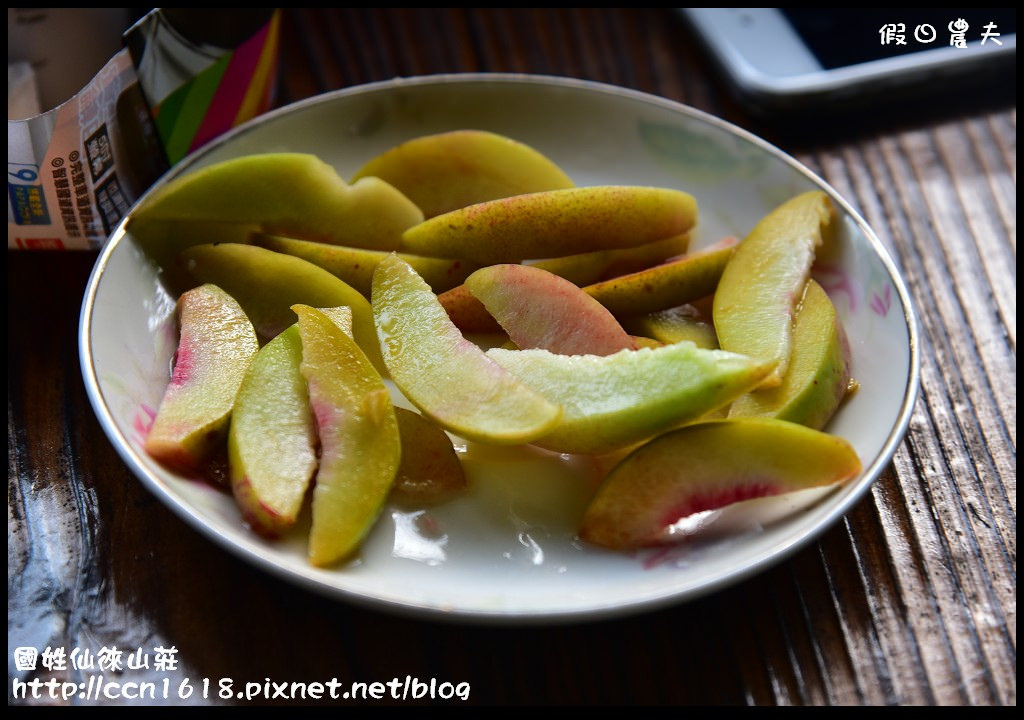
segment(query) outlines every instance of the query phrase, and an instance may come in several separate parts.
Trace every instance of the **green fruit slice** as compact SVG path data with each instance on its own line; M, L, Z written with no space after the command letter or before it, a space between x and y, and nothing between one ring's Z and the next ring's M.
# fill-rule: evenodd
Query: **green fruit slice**
M326 270L368 297L371 291L372 277L377 264L388 256L387 252L355 248L303 240L274 235L257 234L252 242L262 247L304 259ZM400 254L430 286L435 293L441 293L462 283L479 265L464 260L439 258Z
M418 206L428 218L470 205L514 195L573 187L572 181L557 165L533 148L504 136L480 130L459 130L415 138L399 145L372 159L355 174L353 181L370 176L379 177L398 189Z
M722 349L749 355L776 364L775 370L766 378L765 387L779 386L786 372L792 347L792 326L796 308L808 279L816 248L822 241L822 233L832 219L833 211L830 199L822 191L810 191L792 199L763 218L737 249L723 271L714 299L713 319Z
M395 249L404 230L422 221L423 217L419 209L395 188L377 178L367 178L351 185L346 184L332 167L314 155L301 153L268 153L243 156L193 171L176 178L150 196L136 212L134 221L169 220L211 221L255 225L266 232L351 246L388 250Z
M391 500L409 505L437 504L466 489L467 481L465 472L449 436L438 426L418 413L402 408L395 407L402 446L402 459L391 495Z
M244 517L256 530L269 535L277 535L295 523L317 465L316 448L316 431L305 380L301 373L302 345L298 327L293 325L262 348L253 359L239 389L231 420L228 438L228 455L232 489Z
M508 350L493 348L486 354L531 388L563 407L562 420L552 432L534 441L537 445L557 452L598 454L618 449L643 440L683 422L693 420L741 395L757 385L771 368L747 357L722 351L701 349L690 343L680 343L652 349L626 350L606 357L557 355L541 350Z
M633 273L583 287L584 291L599 302L618 318L654 312L678 306L712 294L715 290L724 269L734 252L736 241L731 237L704 250L684 255L676 259Z
M850 348L835 308L825 292L815 280L810 280L797 313L793 334L793 348L789 368L778 387L757 390L737 399L730 408L729 417L757 416L773 417L805 425L817 429L823 428L835 412L848 391L850 380Z
M696 222L697 204L691 195L674 189L630 186L598 186L567 189L521 195L473 205L437 216L403 232L401 250L430 256L466 258L482 265L518 262L529 259L557 257L590 251L639 246L689 231Z

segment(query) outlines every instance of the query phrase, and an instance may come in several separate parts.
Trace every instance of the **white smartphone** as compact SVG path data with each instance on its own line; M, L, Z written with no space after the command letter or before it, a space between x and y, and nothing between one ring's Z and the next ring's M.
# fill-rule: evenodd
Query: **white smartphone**
M793 110L839 102L843 105L956 83L998 82L1001 74L1015 84L1016 9L999 8L831 8L679 8L742 98L753 109L765 112Z

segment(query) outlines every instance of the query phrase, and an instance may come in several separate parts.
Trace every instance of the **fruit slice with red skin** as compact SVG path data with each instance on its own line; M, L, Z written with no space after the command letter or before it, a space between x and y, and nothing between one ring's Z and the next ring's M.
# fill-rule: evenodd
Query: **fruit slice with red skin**
M696 202L692 196L678 190L637 186L599 186L566 189L520 195L473 205L434 217L403 232L401 251L422 255L465 258L483 265L565 256L589 251L638 246L687 232L694 226L697 215Z
M171 378L145 442L146 452L170 468L190 473L198 471L223 439L242 378L258 349L257 337L251 323L238 303L222 289L212 284L205 284L184 293L179 299L177 309L180 337Z
M690 243L690 233L685 233L634 247L608 250L600 250L559 257L530 261L531 265L546 270L566 279L580 287L641 270L664 261L669 258L686 253Z
M376 176L390 183L413 201L428 218L469 205L514 195L573 187L573 182L557 165L536 150L524 144L494 133L477 130L459 130L419 137L403 143L372 159L355 174L353 181L368 176Z
M689 234L684 234L636 247L616 250L596 251L529 262L532 267L546 270L579 286L593 283L622 274L640 270L666 258L686 252L689 245ZM501 333L502 328L479 300L462 284L440 294L439 299L454 324L462 331L468 333Z
M759 389L737 399L730 409L729 417L755 416L779 418L817 429L823 428L831 418L848 392L850 381L850 347L835 308L825 291L813 279L808 281L804 297L797 312L793 333L793 348L790 364L780 386L775 388Z
M834 213L831 202L823 191L811 191L791 199L764 217L738 247L722 273L714 298L713 318L720 345L724 349L752 356L776 364L775 370L766 378L765 387L777 387L786 373L792 348L792 325L797 305L801 298L817 248L823 241L823 231L829 226Z
M489 314L495 318L519 349L538 348L565 355L610 355L623 349L635 349L635 344L612 314L577 286L545 270L525 265L503 264L486 267L473 273L465 282L466 287L483 303Z
M302 259L251 245L224 243L215 245L201 245L189 248L180 255L185 268L197 282L215 282L236 298L251 319L259 335L266 340L272 338L295 322L296 317L291 307L294 303L320 307L347 306L352 309L354 338L379 370L383 367L369 303L363 295L327 271Z
M449 436L438 426L417 413L397 406L395 410L402 446L402 458L390 499L399 503L415 506L440 503L465 490L467 486L466 475Z
M530 389L485 355L480 348L463 337L427 285L406 262L393 255L378 265L373 281L372 304L384 360L396 385L424 414L447 430L468 439L497 444L527 443L551 430L559 420L562 409Z
M298 327L294 324L263 347L254 358L241 384L232 415L228 438L228 455L232 490L244 517L254 529L265 535L276 536L294 524L317 466L316 447L316 430L305 379L301 374L302 344Z
M861 471L861 463L855 451L844 439L792 423L765 417L706 421L669 432L640 447L613 468L598 490L586 512L579 535L584 540L613 550L625 550L671 542L670 526L690 514L722 508L735 502L846 482Z
M277 235L258 234L253 237L253 243L267 249L301 258L323 268L368 297L371 290L373 272L379 262L388 256L387 252L342 246L285 237ZM431 287L435 293L444 292L462 283L479 265L464 260L427 257L402 253L400 257L411 265Z
M690 343L679 343L654 349L627 350L605 357L556 355L543 350L516 350L490 349L486 353L524 383L563 408L562 420L551 432L534 441L536 445L556 452L596 454L608 452L642 441L682 423L697 419L756 387L771 368L746 357L722 351L700 349Z
M352 555L375 522L390 492L400 463L401 447L397 422L388 389L359 346L322 312L307 306L295 305L302 345L301 371L306 380L321 447L321 455L312 498L312 524L309 541L309 561L316 566L330 565Z
M150 196L136 211L132 222L154 220L231 222L257 226L266 232L357 247L391 250L397 249L402 231L424 220L421 211L398 190L378 178L365 178L351 185L346 184L332 167L314 155L301 153L269 153L249 155L221 162L177 177Z
M618 317L623 317L654 312L678 306L714 293L724 268L734 252L738 240L728 237L703 250L686 255L640 271L586 286L582 289Z

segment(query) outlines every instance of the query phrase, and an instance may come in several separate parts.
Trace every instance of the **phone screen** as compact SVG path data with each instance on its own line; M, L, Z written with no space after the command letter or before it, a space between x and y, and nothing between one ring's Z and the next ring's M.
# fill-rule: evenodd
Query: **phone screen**
M879 8L845 9L780 8L781 12L824 68L834 69L886 58L950 46L952 32L965 26L956 23L961 20L966 23L965 39L968 44L978 44L990 23L988 45L1015 32L1016 10L1008 8L962 8ZM883 30L891 27L890 42L883 43Z

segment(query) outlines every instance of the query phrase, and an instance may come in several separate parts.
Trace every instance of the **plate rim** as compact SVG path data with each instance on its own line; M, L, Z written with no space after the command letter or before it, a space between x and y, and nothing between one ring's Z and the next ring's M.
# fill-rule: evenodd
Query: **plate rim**
M703 110L647 92L596 81L552 75L520 73L449 73L396 78L352 86L318 94L272 110L218 137L165 172L133 205L133 210L153 192L194 165L207 154L276 118L349 96L392 91L399 88L432 85L481 84L533 85L560 87L617 96L667 109L706 123L749 142L782 161L826 192L856 225L882 263L898 295L908 334L909 367L902 402L895 422L873 462L863 469L859 481L847 490L845 497L810 529L749 559L742 567L724 572L693 589L662 590L612 605L598 603L581 604L570 609L460 609L415 601L401 602L333 585L279 564L275 554L252 542L246 542L220 532L153 474L119 428L101 389L92 354L92 317L99 285L115 250L125 238L129 211L109 236L92 269L83 298L78 329L79 360L86 392L98 421L120 457L149 490L186 523L235 556L282 579L332 599L418 619L483 624L544 624L602 620L653 611L667 606L686 603L742 581L784 561L822 535L860 502L888 465L906 434L920 390L919 326L909 292L891 254L865 220L835 188L785 151L747 130Z

